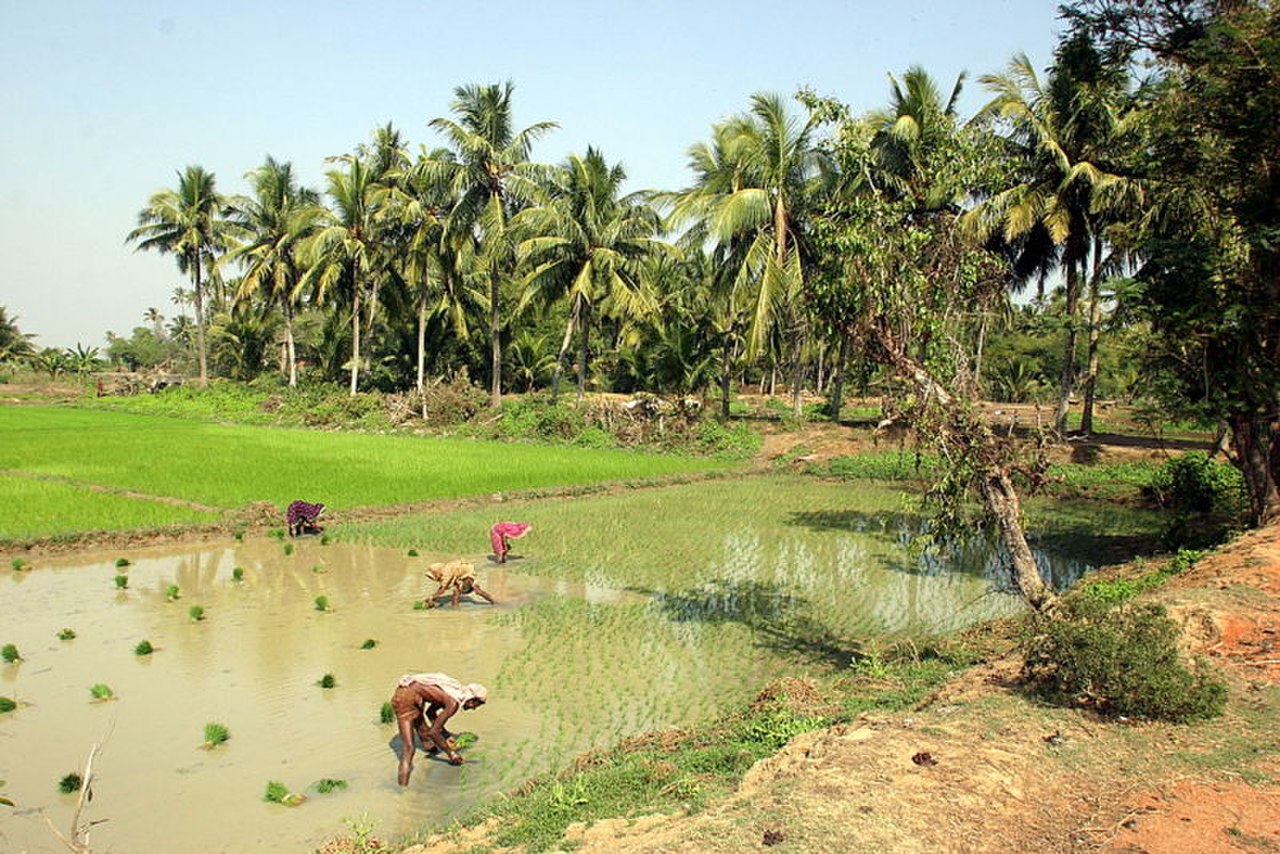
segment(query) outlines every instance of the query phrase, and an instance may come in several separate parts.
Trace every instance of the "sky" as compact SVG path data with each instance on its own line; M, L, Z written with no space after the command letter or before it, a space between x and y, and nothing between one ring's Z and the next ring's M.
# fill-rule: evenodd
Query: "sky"
M0 305L37 347L105 347L107 331L127 338L152 307L171 320L174 289L190 285L171 256L137 250L125 240L152 193L177 186L178 173L191 164L213 172L220 193L248 193L244 174L270 157L291 162L304 184L323 190L327 158L351 152L389 121L416 150L445 143L427 124L449 112L457 86L512 82L514 127L550 120L560 126L536 142L531 159L552 164L593 146L628 172L627 190L684 188L691 181L686 152L724 118L748 110L752 94L769 91L790 98L801 86L840 100L858 114L888 105L891 75L920 64L946 93L962 71L969 75L959 105L968 118L990 97L977 78L1001 71L1021 52L1041 71L1049 66L1061 27L1056 0L796 0L788 4L750 0L485 0L303 1L0 0Z

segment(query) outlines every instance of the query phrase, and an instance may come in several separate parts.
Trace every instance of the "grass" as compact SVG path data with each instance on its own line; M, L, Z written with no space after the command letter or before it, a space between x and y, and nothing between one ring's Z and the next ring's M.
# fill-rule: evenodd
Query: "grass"
M204 746L211 748L224 743L229 740L230 737L228 728L222 724L214 722L208 722L204 728Z
M531 490L722 469L729 463L704 458L541 445L214 424L156 416L45 407L7 407L0 411L0 468L15 472L0 478L0 503L12 510L0 518L0 539L56 535L79 530L135 528L212 519L255 501L270 500L283 505L299 495L321 496L330 507L381 506L520 490ZM84 454L84 436L93 435L94 454ZM137 459L150 460L149 466L137 466ZM219 459L219 466L207 466L208 459Z
M115 695L113 690L105 683L96 683L90 687L90 692L93 698L98 701L105 701L114 699Z
M142 640L135 646L134 651L135 655L141 657L150 655L156 650L149 640Z
M9 664L22 660L21 656L16 645L11 642L0 647L0 659Z

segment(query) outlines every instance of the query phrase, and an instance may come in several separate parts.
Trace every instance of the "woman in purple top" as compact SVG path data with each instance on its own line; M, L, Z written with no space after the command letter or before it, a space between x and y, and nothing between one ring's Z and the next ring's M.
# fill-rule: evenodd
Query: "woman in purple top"
M321 503L311 503L301 500L297 500L288 505L286 516L290 536L297 536L305 534L320 534L324 529L318 522L320 516L324 511L325 505Z

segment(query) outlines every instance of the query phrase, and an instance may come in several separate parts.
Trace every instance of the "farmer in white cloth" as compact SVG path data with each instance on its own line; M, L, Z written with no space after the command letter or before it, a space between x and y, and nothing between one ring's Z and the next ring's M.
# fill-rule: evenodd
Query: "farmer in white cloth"
M404 674L399 680L390 702L396 717L402 742L400 754L398 782L402 786L408 785L415 751L413 733L417 732L425 750L432 755L443 751L452 765L461 765L463 761L452 733L447 728L447 721L460 709L472 710L487 702L487 688L477 683L464 684L443 673Z

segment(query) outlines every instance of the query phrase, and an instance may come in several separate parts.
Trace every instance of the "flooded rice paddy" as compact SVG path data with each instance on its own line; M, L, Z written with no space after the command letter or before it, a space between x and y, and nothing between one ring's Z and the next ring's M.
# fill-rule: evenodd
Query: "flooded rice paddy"
M780 479L710 483L566 501L532 502L332 530L335 541L262 539L50 559L25 572L0 568L0 644L14 644L23 659L0 666L0 694L19 703L0 717L0 793L16 805L0 812L0 850L64 851L51 827L67 833L77 798L57 790L63 776L82 770L92 744L100 743L93 800L87 809L93 849L136 852L312 850L328 837L372 826L379 837L399 839L568 760L573 754L650 729L692 724L750 699L763 683L780 675L843 666L862 640L888 634L943 632L1019 609L1017 598L991 588L1002 573L999 557L977 542L944 558L917 548L918 522L887 509L901 502L896 493ZM379 715L401 673L443 671L490 687L490 704L458 716L450 728L480 734L461 769L419 754L410 786L397 787L395 729ZM422 573L431 562L458 557L473 561L497 607L469 600L456 609L416 610L413 605L432 589ZM534 521L534 533L513 545L516 558L503 567L490 562L482 544L487 523L502 517ZM1039 554L1045 573L1061 585L1088 569L1088 561ZM272 780L308 798L296 808L263 801ZM210 750L202 745L206 723L222 723L231 738ZM114 699L100 701L90 693L95 684L109 685ZM345 786L322 794L322 780L344 780ZM148 656L134 654L144 639L156 649Z

